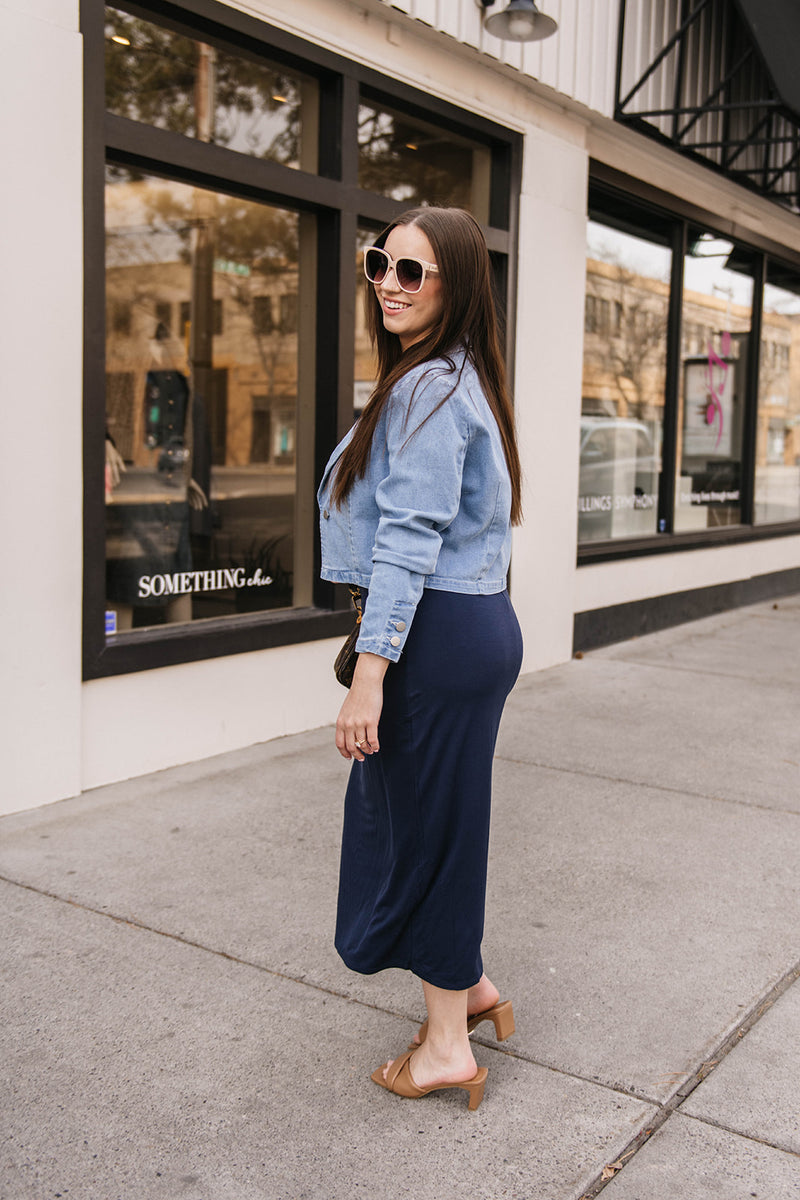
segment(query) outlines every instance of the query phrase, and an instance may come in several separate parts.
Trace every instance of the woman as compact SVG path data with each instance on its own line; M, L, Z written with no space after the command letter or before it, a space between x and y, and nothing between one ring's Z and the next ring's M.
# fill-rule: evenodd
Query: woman
M447 1086L467 1089L470 1109L481 1102L487 1070L477 1068L467 1034L480 1020L492 1019L499 1039L514 1032L511 1006L483 972L480 948L483 930L492 759L502 707L521 667L521 636L506 590L511 523L520 519L520 468L492 297L489 257L479 225L462 209L419 208L405 213L365 253L365 272L373 287L367 297L369 329L378 353L378 382L363 413L328 462L319 492L323 577L367 590L354 678L336 725L336 746L345 759L354 759L346 798L335 946L348 966L364 974L395 966L411 970L422 982L428 1017L407 1053L377 1069L371 1079L395 1093L413 1098Z

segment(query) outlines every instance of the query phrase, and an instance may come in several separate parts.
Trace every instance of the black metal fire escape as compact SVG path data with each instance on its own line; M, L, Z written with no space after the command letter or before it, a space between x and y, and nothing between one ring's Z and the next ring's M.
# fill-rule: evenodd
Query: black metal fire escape
M648 20L659 7L635 0L621 0L615 114L616 119L670 145L677 151L713 167L746 186L800 213L800 74L795 63L800 53L800 5L794 0L674 0L666 5L668 19L657 33Z

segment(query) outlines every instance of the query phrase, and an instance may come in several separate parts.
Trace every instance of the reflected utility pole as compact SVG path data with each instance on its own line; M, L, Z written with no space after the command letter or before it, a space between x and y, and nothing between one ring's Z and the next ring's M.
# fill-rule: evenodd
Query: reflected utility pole
M210 191L194 189L194 224L192 241L189 358L192 404L197 396L204 401L206 413L210 413L213 354L213 265L214 261L216 197ZM198 140L211 143L214 137L216 49L198 42L198 60L195 101Z

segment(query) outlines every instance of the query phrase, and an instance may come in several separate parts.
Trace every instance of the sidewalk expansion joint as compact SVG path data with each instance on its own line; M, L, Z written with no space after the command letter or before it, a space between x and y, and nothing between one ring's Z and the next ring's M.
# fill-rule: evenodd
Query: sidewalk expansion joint
M753 675L744 673L709 670L695 666L682 666L676 663L668 663L661 661L650 661L633 657L625 657L620 655L612 659L606 660L649 669L659 669L709 678L713 678L746 683L753 685ZM780 681L770 680L769 685L770 690L774 688L781 690L794 690L796 685L792 680Z
M691 1114L691 1119L715 1129L730 1133L745 1140L765 1147L769 1149L773 1149L800 1159L800 1152L789 1147L752 1134L743 1134L741 1130L706 1116Z
M733 672L716 671L694 666L688 666L660 661L650 661L633 657L624 657L620 655L612 661L647 669L668 671L699 676L703 678L713 678L729 680L737 680L741 682L752 682L752 677L746 674L741 674Z
M382 1012L388 1011L376 1005L354 999L346 994L312 981L291 975L199 942L185 936L155 927L132 916L124 916L47 890L1 874L0 881L40 896L128 927L164 938L179 944L225 960L237 965L251 969L281 980L297 984L340 999ZM406 1016L398 1012L389 1015Z
M765 993L753 1005L731 1031L723 1037L710 1056L682 1083L665 1103L661 1104L655 1114L631 1140L614 1162L605 1166L579 1200L595 1200L610 1182L633 1161L640 1150L674 1115L696 1089L758 1023L784 993L800 979L800 962L797 962ZM732 1129L731 1132L747 1141L770 1146L770 1143ZM723 1129L728 1128L709 1119L692 1116L692 1120ZM786 1152L785 1147L773 1147Z
M655 783L647 781L605 774L600 772L531 760L518 758L497 752L494 759L515 765L528 768L532 767L546 771L621 784L688 798L706 800L721 804L737 806L760 811L800 817L800 810L759 803Z

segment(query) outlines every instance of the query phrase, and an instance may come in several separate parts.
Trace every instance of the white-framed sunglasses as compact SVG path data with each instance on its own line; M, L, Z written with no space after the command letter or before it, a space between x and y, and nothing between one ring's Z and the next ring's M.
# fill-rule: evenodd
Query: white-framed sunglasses
M383 284L390 270L394 270L395 277L398 287L406 293L413 294L420 291L428 274L439 274L439 268L435 265L413 257L403 256L395 260L383 249L375 246L364 248L364 270L366 278L373 284Z

